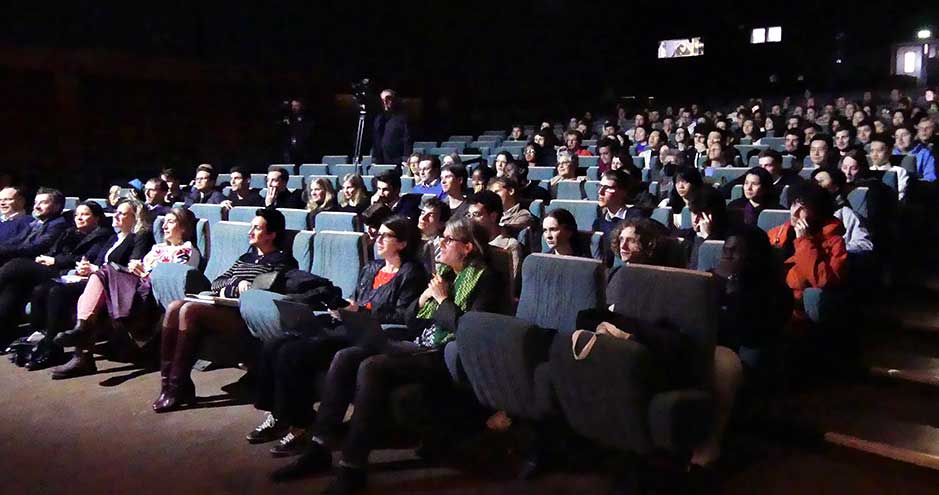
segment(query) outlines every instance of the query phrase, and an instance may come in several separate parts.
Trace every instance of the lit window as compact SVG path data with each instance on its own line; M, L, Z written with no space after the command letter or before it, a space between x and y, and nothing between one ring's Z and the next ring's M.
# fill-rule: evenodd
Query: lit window
M903 69L904 73L911 74L915 72L916 60L917 53L913 51L907 51L904 55Z
M751 44L758 44L766 42L766 28L756 28L752 30L751 37Z
M768 28L767 35L767 42L781 42L782 30L780 26L776 26Z

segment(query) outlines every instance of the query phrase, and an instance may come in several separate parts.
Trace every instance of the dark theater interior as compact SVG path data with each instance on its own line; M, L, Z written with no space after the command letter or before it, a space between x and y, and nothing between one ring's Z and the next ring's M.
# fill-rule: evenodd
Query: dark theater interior
M611 2L556 0L506 2L323 2L121 4L15 2L0 6L0 365L0 494L626 494L932 494L939 486L939 250L939 78L939 5L934 2Z

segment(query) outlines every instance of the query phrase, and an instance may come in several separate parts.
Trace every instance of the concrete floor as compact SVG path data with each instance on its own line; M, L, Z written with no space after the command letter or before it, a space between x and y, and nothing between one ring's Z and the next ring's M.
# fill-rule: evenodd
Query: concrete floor
M55 383L47 371L27 372L0 358L0 494L265 494L316 494L328 481L327 477L274 486L267 481L266 474L286 461L273 459L267 454L268 445L248 445L243 436L258 423L262 415L250 405L235 403L219 388L238 379L243 372L231 368L193 374L201 400L195 408L157 416L149 407L158 392L158 373L138 373L125 364L99 360L99 374ZM728 454L734 465L717 493L892 493L937 493L939 473L841 451L811 450L760 444ZM511 481L509 469L478 468L462 471L449 468L429 468L416 462L411 450L385 450L374 453L370 493L518 494L523 493L606 493L612 485L612 477L599 474L553 474L534 483Z

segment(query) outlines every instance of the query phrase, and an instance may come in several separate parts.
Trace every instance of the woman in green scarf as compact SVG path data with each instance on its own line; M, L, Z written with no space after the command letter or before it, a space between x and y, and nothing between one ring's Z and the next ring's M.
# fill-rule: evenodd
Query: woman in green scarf
M351 347L336 353L328 372L310 447L292 463L272 473L273 481L283 481L307 475L328 472L332 467L332 457L327 442L334 437L350 404L354 404L354 412L342 449L342 458L336 471L337 478L330 487L330 493L344 494L357 492L365 487L368 456L386 422L389 395L397 386L414 383L434 385L448 384L450 377L444 359L443 346L455 338L459 316L468 311L496 311L505 293L495 272L487 266L485 260L487 235L480 226L464 218L454 218L448 222L441 240L437 273L413 306L415 318L408 323L415 340L403 342L390 342L385 352L377 355L359 347Z

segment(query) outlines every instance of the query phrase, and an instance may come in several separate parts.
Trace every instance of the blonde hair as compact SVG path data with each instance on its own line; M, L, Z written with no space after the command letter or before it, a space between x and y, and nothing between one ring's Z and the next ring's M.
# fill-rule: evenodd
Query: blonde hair
M335 190L330 181L321 177L311 181L308 191L307 210L312 213L329 207L335 203ZM311 192L313 185L317 184L324 190L324 199L322 204L316 203Z
M363 177L356 173L349 173L342 177L340 184L339 203L341 207L356 207L369 204L369 198ZM353 187L356 189L351 200L348 200L341 191L343 189L346 182L351 182Z
M121 202L129 204L135 217L135 224L132 230L136 234L152 234L152 229L153 217L150 211L142 201L135 199L128 199Z

